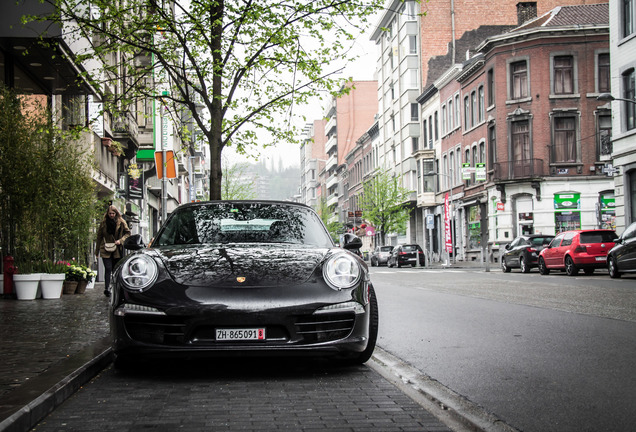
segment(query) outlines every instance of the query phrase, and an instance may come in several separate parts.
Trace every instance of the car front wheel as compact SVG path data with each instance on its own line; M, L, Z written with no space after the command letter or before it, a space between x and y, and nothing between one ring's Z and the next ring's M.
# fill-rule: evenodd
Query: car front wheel
M618 270L617 264L615 259L609 256L608 261L608 268L609 276L612 278L620 278L621 274Z
M367 346L364 351L363 351L350 360L350 363L355 364L360 364L364 363L370 359L375 349L377 339L379 326L379 312L376 297L373 288L370 288L369 295L369 334Z
M571 257L567 256L565 259L565 266L566 274L569 276L575 276L577 275L579 270L577 266L574 263Z
M545 263L545 260L541 257L539 260L538 268L541 275L549 275L550 271L550 269L548 269Z

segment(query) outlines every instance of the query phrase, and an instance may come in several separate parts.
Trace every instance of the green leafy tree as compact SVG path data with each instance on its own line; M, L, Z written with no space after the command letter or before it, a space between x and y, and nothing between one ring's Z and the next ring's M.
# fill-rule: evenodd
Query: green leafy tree
M340 234L344 233L344 226L337 221L332 221L333 209L327 205L325 198L321 198L316 209L315 209L322 221L326 227L334 242L338 243Z
M103 74L92 73L90 78L106 97L104 108L114 110L133 105L138 98L158 98L176 120L187 111L210 147L210 199L220 199L222 194L222 150L231 145L240 155L277 142L296 142L300 134L291 122L295 105L305 103L326 90L330 96L350 90L329 66L336 59L346 59L358 31L368 25L368 18L383 6L384 0L318 0L308 1L286 0L257 1L203 0L175 0L162 2L154 0L41 0L54 6L55 13L42 18L26 17L25 21L37 19L50 20L74 31L75 35L91 42L92 46L77 57L78 62L100 59L105 63ZM125 76L124 87L114 92L108 80L114 76Z
M243 163L230 164L227 160L224 159L222 185L222 199L227 200L247 200L256 198L255 183L252 175L248 172L249 164Z
M41 104L38 96L19 96L7 89L0 90L0 240L3 254L14 255L21 272L28 271L35 261L73 258L86 263L93 232L93 222L96 216L96 195L91 173L92 152L80 146L81 132L65 132L58 129L52 121L53 115Z
M363 192L359 199L359 204L363 212L365 219L376 227L380 234L382 245L385 245L385 237L387 233L403 231L409 216L409 212L405 204L411 193L409 189L402 187L397 177L393 176L389 170L381 170L374 177L368 180L363 183Z

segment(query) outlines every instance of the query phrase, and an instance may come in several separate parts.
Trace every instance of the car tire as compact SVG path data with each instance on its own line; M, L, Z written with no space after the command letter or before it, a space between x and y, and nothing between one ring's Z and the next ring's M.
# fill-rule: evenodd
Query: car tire
M372 267L376 267L377 266L377 262L372 259L371 260L371 265Z
M527 260L525 257L521 257L520 262L520 268L522 273L527 273L530 271L530 267L527 262Z
M620 278L622 274L618 271L618 267L615 259L611 257L608 257L608 272L610 277L613 278Z
M574 264L573 260L570 256L566 256L565 259L565 270L567 275L570 276L575 276L579 273L579 268Z
M511 272L511 268L507 265L505 258L502 258L501 264L502 270L504 273L508 273Z
M540 274L543 275L549 275L550 273L550 269L548 269L543 258L544 257L540 257L538 266Z
M371 287L369 291L369 308L370 312L369 323L369 337L366 349L354 357L347 360L347 363L357 365L367 362L371 357L375 348L377 339L379 326L379 311L376 296L373 288Z

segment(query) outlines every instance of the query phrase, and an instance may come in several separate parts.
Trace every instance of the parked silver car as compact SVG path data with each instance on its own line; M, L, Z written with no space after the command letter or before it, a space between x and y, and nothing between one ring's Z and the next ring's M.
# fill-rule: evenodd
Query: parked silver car
M393 246L377 246L372 253L370 259L371 266L378 266L383 264L386 265L393 249Z

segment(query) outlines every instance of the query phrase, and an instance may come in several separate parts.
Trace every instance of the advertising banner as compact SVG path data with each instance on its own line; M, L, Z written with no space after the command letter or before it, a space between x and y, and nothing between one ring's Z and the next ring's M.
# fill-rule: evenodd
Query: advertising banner
M451 211L449 201L449 195L450 194L446 193L445 198L444 208L445 222L445 246L447 252L452 253L452 244L451 221Z

